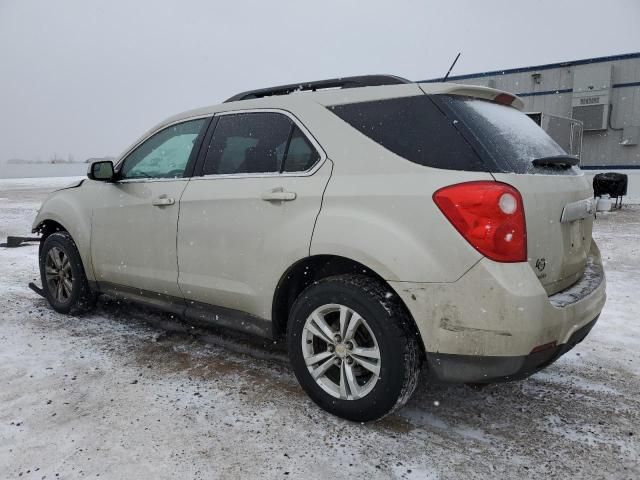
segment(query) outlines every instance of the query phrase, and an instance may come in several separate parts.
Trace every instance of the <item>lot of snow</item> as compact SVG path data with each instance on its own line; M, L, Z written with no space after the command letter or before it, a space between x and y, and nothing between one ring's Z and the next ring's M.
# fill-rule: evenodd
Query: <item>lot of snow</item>
M288 366L281 346L216 332L193 329L166 315L115 302L102 301L94 313L79 319L54 313L44 301L26 287L27 282L38 278L35 245L0 251L0 478L248 478L503 478L640 478L640 243L640 207L632 206L597 218L594 234L605 259L609 298L599 322L586 340L546 370L525 381L490 386L478 391L464 386L421 384L407 407L380 422L363 425L343 421L322 412L302 392ZM7 235L28 235L35 212L48 191L71 182L67 179L0 180L0 242Z

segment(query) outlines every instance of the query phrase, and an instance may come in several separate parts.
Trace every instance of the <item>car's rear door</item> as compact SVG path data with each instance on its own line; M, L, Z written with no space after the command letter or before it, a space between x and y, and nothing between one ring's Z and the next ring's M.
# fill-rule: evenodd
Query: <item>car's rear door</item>
M331 174L331 164L320 147L312 138L301 123L287 112L259 110L239 113L220 113L207 152L202 154L201 176L193 176L181 198L178 239L179 284L189 306L211 304L245 312L266 319L270 318L273 293L282 274L296 261L308 255L314 224L320 210L323 191Z
M112 183L100 183L97 187L92 223L91 255L97 281L103 291L121 290L152 298L159 294L164 298L181 296L177 283L176 233L180 198L186 186L197 155L197 149L210 118L199 118L170 125L151 136L130 152L119 166L119 179Z

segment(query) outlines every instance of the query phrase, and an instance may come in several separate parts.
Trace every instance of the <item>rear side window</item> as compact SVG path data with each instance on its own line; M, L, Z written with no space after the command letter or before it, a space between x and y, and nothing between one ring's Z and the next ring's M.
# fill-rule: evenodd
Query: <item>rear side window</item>
M459 96L435 95L433 98L454 121L459 121L472 137L472 142L476 142L496 166L498 171L518 173L575 174L578 170L574 168L566 169L534 167L531 161L537 158L562 155L566 155L565 151L541 128L529 117L515 108L488 101Z
M218 174L297 172L307 170L317 162L319 155L298 127L285 115L272 112L250 112L252 113L231 114L220 116L207 152L203 170L203 175Z
M304 134L297 126L294 126L289 143L286 155L284 161L284 167L283 171L288 172L299 172L308 170L318 161L320 157L318 153Z
M262 113L234 114L221 116L218 121L207 154L204 166L203 174L266 173L280 171L281 165L291 128L291 122L286 116L279 114L266 112Z
M328 107L335 114L365 135L394 153L408 160L421 165L437 168L456 170L487 171L487 167L454 125L427 95L339 105Z

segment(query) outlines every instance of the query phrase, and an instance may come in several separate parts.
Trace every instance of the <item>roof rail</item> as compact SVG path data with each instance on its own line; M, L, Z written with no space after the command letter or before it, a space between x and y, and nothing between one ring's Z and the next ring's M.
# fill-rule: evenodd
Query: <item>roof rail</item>
M390 75L366 75L362 76L345 77L286 85L248 91L237 94L226 100L225 103L228 102L260 98L268 96L279 95L285 95L299 91L315 91L320 89L339 88L356 88L360 87L390 85L413 83L411 81L401 77Z

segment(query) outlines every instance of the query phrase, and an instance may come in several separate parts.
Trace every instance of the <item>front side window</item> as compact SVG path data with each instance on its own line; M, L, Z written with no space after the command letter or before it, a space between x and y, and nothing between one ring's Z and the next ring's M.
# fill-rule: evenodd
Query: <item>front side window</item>
M285 115L272 112L253 112L249 113L231 114L220 116L213 135L206 157L202 175L219 174L262 173L294 172L307 170L319 159L319 155L298 127Z
M149 138L128 155L124 161L120 174L122 179L166 178L177 178L183 176L188 162L199 134L204 126L207 119L199 119L182 123L166 128Z

